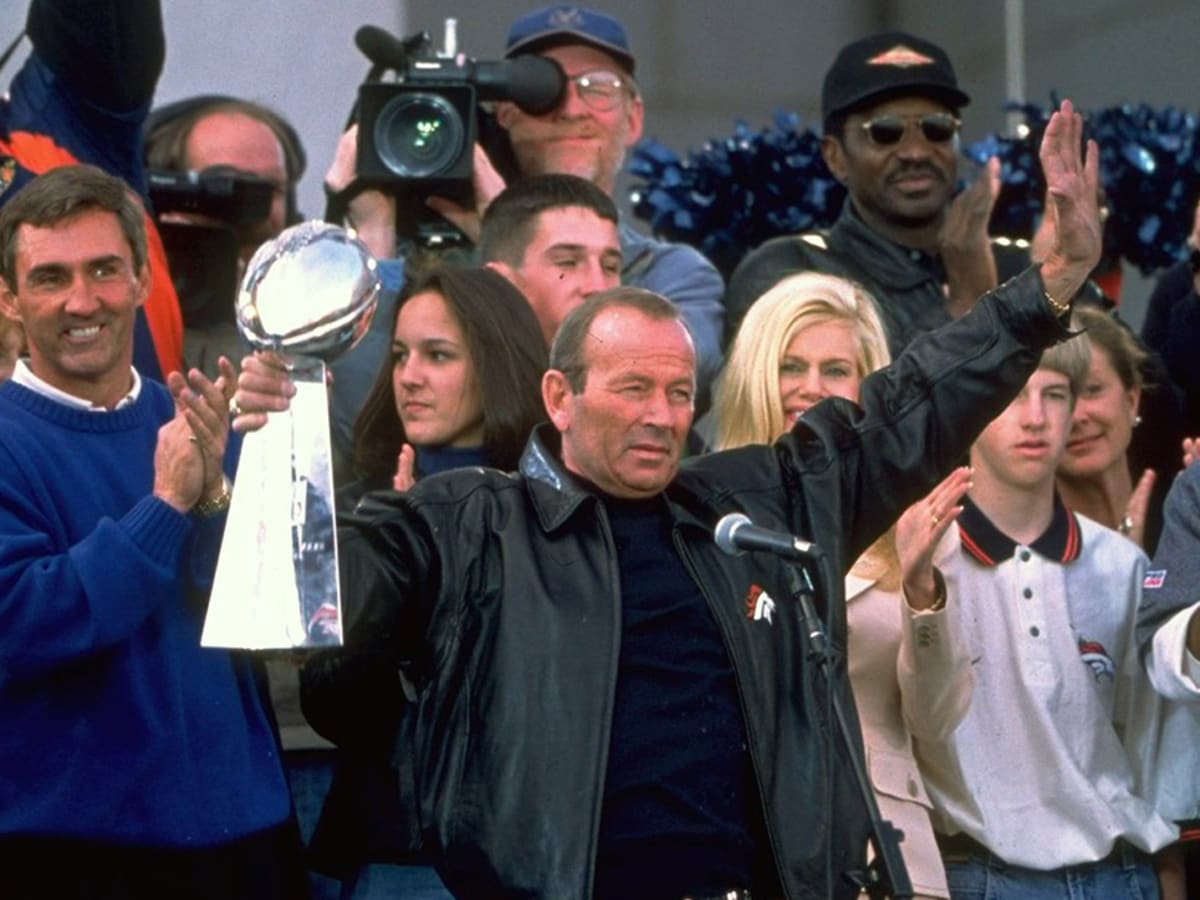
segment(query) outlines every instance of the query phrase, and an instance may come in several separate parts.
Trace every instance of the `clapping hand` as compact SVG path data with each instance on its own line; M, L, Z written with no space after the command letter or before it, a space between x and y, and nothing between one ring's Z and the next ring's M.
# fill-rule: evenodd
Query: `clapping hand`
M903 590L909 606L917 611L929 609L936 601L937 589L933 568L933 552L945 532L962 511L961 501L972 484L972 468L964 466L956 469L933 489L929 495L910 506L902 515L896 524L896 547L901 566Z

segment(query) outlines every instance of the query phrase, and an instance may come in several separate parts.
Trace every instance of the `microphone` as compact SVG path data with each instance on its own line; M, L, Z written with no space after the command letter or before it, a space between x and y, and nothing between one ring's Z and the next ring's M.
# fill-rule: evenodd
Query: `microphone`
M747 551L759 551L771 553L785 558L802 561L814 560L821 556L821 550L816 544L801 540L789 534L760 527L753 525L749 517L741 513L731 513L721 517L714 530L714 539L718 547L724 552L731 555L741 555Z
M480 100L506 100L514 103L529 115L542 115L552 111L559 105L567 86L566 78L559 65L553 60L535 55L522 55L510 60L496 61L479 61L463 58L413 58L428 40L428 35L423 33L401 40L382 28L365 24L356 31L354 39L359 50L373 65L376 74L385 69L391 69L403 73L406 82L423 85L434 83L465 83L475 85Z

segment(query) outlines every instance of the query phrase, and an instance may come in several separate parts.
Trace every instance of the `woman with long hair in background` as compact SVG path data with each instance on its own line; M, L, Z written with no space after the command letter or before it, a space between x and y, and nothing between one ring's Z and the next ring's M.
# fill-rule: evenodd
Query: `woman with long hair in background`
M905 833L901 851L917 897L950 897L929 816L929 804L912 750L912 736L935 738L953 729L966 711L971 691L971 672L964 648L956 640L943 585L932 564L932 550L961 509L959 502L969 486L969 469L959 468L915 505L857 561L846 579L849 673L862 726L868 772L882 815ZM733 343L716 397L716 450L773 441L796 424L806 410L830 396L857 403L862 379L890 362L883 329L871 298L856 284L834 276L806 273L789 277L761 296L750 308ZM925 616L940 617L943 640L918 649L915 628Z

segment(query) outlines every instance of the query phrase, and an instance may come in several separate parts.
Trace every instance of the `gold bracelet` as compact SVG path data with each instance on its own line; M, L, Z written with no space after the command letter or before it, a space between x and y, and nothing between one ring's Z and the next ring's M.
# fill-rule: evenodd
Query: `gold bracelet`
M192 511L201 518L208 518L226 511L230 506L232 495L232 485L227 477L223 476L221 491L213 498L197 502Z
M1062 301L1055 299L1048 291L1043 290L1045 298L1056 318L1061 318L1069 312L1071 308L1071 301Z

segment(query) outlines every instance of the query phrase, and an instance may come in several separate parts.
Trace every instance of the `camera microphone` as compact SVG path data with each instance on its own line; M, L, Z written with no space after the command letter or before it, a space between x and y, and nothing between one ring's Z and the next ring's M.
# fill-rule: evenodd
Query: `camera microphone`
M821 553L820 548L811 542L803 541L789 534L753 525L749 517L741 513L730 513L721 518L714 529L714 539L719 549L730 555L741 555L747 551L764 551L789 559L805 561L817 558Z
M559 65L554 60L534 55L522 55L510 60L498 62L475 62L474 67L474 79L482 98L510 100L529 115L542 115L550 112L558 106L566 90L566 78Z
M429 42L428 34L422 33L402 40L383 29L372 25L363 25L355 33L356 46L377 70L392 69L400 73L405 83L425 85L439 81L473 83L481 100L501 100L513 102L529 115L543 115L557 107L566 89L566 79L559 65L552 60L534 55L523 55L511 60L495 61L478 61L461 58L420 58L417 53Z

